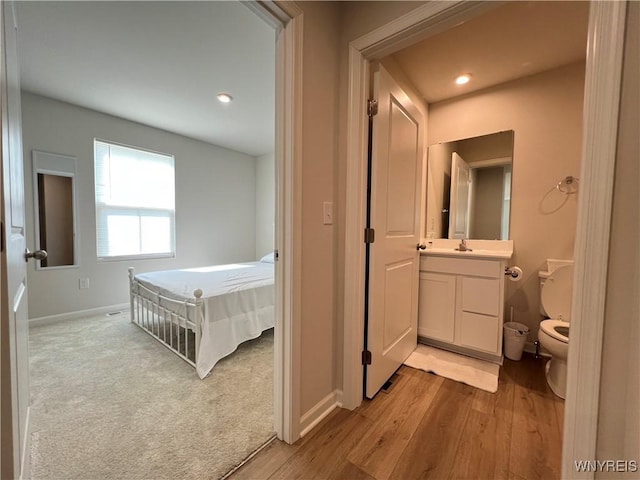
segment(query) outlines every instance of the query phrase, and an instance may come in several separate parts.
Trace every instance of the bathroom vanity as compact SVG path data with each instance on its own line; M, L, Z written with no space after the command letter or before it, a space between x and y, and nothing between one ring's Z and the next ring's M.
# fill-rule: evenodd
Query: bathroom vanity
M503 335L505 267L513 252L513 241L467 240L468 251L458 251L459 240L439 239L434 241L421 253L420 268L418 334L420 342L496 362L502 363L502 339Z

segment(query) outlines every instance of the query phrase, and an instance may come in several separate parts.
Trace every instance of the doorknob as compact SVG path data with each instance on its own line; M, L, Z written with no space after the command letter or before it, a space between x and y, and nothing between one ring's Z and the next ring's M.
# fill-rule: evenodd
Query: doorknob
M42 261L43 260L47 258L47 252L44 250L37 250L33 252L32 252L27 248L24 255L25 257L25 261L27 261L31 258Z
M420 244L417 244L416 248L419 252L419 250L424 250L426 249L426 245L423 243L419 243Z

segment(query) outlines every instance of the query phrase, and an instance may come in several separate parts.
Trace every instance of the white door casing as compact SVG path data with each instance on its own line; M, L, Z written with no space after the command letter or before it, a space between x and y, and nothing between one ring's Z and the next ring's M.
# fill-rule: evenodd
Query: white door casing
M470 203L472 184L471 168L456 152L452 152L452 157L451 174L450 209L449 238L469 238Z
M417 330L419 270L419 254L416 247L420 241L420 231L422 214L421 187L422 183L424 119L420 111L381 65L374 74L374 97L378 102L378 113L373 117L372 136L372 154L371 225L375 232L375 241L371 245L369 287L369 309L367 347L371 354L371 363L366 370L366 395L371 399L417 346Z
M3 230L2 271L1 354L2 388L1 432L2 436L2 478L22 478L28 476L29 459L29 386L27 288L25 255L26 245L25 232L24 189L19 72L17 54L17 31L13 3L4 2L2 6L2 58L0 66L2 73L1 101L2 107L2 226Z
M278 260L275 265L276 271L276 325L274 336L274 427L278 438L288 443L294 443L301 435L301 414L300 409L301 377L300 364L301 312L302 214L301 190L302 140L302 67L303 11L293 2L267 1L263 2L243 2L247 7L276 29L276 144L275 148L276 166L276 214L275 247L278 252Z
M276 301L276 327L274 336L275 368L274 374L275 412L274 422L278 438L288 443L294 443L301 435L301 414L300 410L301 374L300 362L301 324L302 229L301 173L302 169L302 61L303 11L292 2L278 3L261 2L257 5L268 10L273 18L279 19L282 28L277 33L276 48L276 246L280 258L276 263L276 290L278 294Z
M365 266L365 246L362 240L362 232L366 225L367 149L368 122L364 114L370 86L369 71L370 61L388 55L429 35L451 28L479 12L492 8L491 2L455 2L428 2L350 42L348 50L348 82L346 140L347 163L346 170L347 197L345 203L345 258L343 352L343 369L342 406L348 409L353 409L360 405L363 397L362 393L363 373L361 358L363 346L364 314Z

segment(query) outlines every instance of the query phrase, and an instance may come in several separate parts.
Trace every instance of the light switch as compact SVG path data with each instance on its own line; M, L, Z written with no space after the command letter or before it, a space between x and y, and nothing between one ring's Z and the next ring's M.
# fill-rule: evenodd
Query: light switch
M332 225L333 223L333 206L332 202L324 202L323 205L323 224L326 225Z

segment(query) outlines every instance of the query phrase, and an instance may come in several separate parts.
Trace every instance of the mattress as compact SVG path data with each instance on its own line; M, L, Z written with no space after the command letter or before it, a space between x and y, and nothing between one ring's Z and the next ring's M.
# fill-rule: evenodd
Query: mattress
M275 322L275 308L274 263L250 262L215 266L160 271L138 274L134 277L145 287L167 297L179 300L194 300L194 290L199 289L203 290L203 319L200 346L196 360L196 371L200 378L206 377L218 361L236 350L240 343L260 336L263 331L273 327Z

